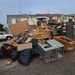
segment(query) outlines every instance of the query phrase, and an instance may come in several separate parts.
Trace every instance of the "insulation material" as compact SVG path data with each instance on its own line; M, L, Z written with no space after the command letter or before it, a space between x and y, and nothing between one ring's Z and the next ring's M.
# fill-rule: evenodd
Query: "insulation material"
M19 23L18 23L10 25L9 26L10 29L13 35L16 36L23 32L25 32L27 30L31 30L30 26L29 25L27 20Z
M12 45L17 46L18 51L23 51L21 50L32 48L32 43L26 43L24 44L14 44Z

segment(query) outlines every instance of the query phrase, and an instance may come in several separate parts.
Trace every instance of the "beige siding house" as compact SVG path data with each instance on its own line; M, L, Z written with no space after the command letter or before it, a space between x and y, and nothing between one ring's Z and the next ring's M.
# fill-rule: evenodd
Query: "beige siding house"
M7 23L8 25L18 23L23 21L28 20L29 25L35 25L33 24L37 25L37 16L36 18L33 14L32 16L26 15L27 16L23 15L25 16L21 15L7 15Z
M67 22L70 20L68 19L72 19L73 22L75 22L75 16L71 15L64 15L62 18L62 14L43 14L29 15L25 14L21 14L19 15L7 15L7 23L8 25L18 23L23 21L28 20L29 25L37 25L37 24L38 19L46 19L47 23L48 23L49 18L53 18L51 19L54 20L58 23Z

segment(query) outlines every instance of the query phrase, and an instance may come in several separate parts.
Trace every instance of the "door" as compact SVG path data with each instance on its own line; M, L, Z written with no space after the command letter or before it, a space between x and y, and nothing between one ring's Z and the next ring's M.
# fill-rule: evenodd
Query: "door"
M0 33L0 39L5 39L6 38L4 34L2 33Z

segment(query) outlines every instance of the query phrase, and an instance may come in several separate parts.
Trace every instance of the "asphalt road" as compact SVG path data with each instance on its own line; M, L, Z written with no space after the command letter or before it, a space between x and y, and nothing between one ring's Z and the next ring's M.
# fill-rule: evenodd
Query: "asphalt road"
M0 59L0 75L75 75L75 50L70 52L69 52L64 55L64 57L57 60L55 60L51 62L45 64L42 59L38 58L34 59L30 64L29 66L24 66L18 63L18 61L14 62L12 62L12 63L8 65L7 62L11 61L10 62L12 61L9 59ZM4 42L0 42L0 46L1 45L5 42L3 41Z
M4 40L0 40L0 46L3 46L1 45L7 41Z

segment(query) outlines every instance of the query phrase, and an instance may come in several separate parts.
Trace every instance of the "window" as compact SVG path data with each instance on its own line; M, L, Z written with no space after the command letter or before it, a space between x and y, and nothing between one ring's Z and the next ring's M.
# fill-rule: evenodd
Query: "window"
M0 33L0 35L3 35L3 33Z
M16 19L16 23L18 23L22 21L20 19Z
M67 17L64 17L64 20L67 20Z

